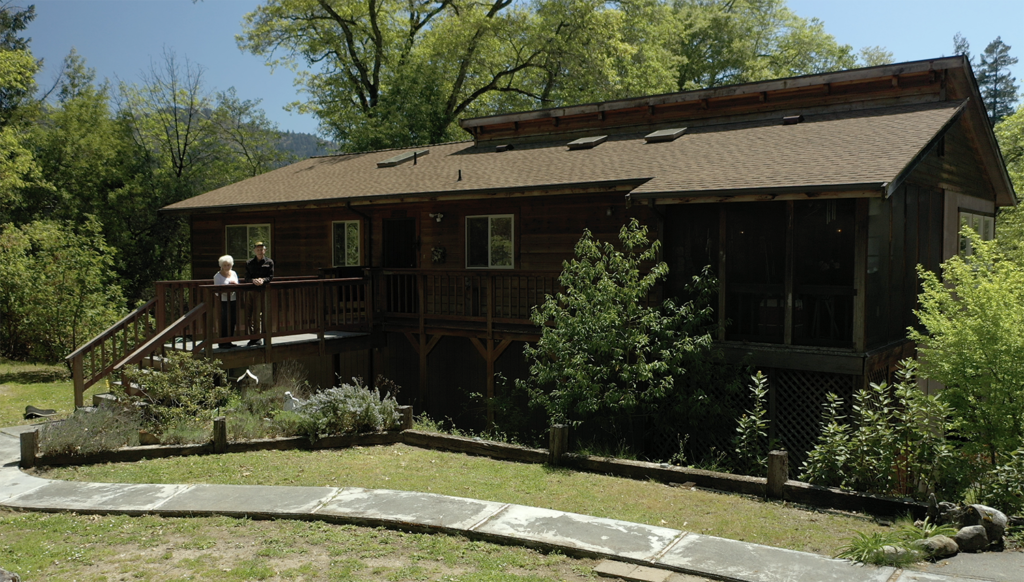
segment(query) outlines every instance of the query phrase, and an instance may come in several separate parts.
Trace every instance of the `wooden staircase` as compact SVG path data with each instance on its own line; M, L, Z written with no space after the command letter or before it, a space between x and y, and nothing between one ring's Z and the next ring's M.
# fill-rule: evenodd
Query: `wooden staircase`
M137 365L146 369L159 369L171 353L186 351L212 358L216 343L262 340L260 350L259 361L272 362L274 338L314 333L317 338L300 349L305 355L324 355L329 332L341 331L369 333L373 322L372 294L369 280L364 278L320 279L313 277L281 277L266 288L245 284L229 287L238 300L232 304L221 301L218 295L226 287L212 285L206 280L156 282L156 297L65 357L72 371L75 406L84 406L84 392L97 383L121 374L126 366ZM235 327L222 334L220 329L221 311L230 305L235 308ZM256 333L247 331L246 323L251 315ZM297 350L293 348L281 356L294 357Z

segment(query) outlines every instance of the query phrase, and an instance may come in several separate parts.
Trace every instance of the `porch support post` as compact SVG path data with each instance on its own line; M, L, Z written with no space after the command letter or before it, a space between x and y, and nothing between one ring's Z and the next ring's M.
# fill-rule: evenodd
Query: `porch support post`
M74 399L76 408L84 406L84 393L85 389L84 376L84 355L80 353L72 359L72 375L74 387Z
M866 350L866 302L867 296L866 279L868 241L869 199L856 199L854 249L854 286L853 309L853 336L852 340L855 352L862 353Z
M274 313L272 309L276 302L272 301L272 290L269 283L265 283L265 289L260 293L261 297L260 299L263 303L262 317L264 341L264 363L272 363L272 328L275 322Z
M727 277L727 255L726 251L727 237L726 228L727 230L726 209L725 204L719 204L719 241L718 245L719 249L718 266L718 305L717 314L718 326L717 337L718 341L725 341L725 336L726 326L725 322Z
M786 225L784 281L784 345L792 345L793 340L792 333L793 328L794 288L794 241L795 237L794 200L786 201Z
M220 321L220 313L226 306L218 299L214 304L212 289L203 289L203 301L207 307L206 311L203 318L204 326L204 342L205 346L204 353L206 358L212 358L214 335L214 320Z
M415 334L407 332L405 336L419 356L419 397L421 404L425 407L427 395L427 357L432 350L443 336L439 335L432 336L428 341L426 333L419 333L417 338Z
M319 354L321 357L325 355L325 318L324 314L326 309L325 297L328 295L325 291L324 280L318 281L317 289L316 312L319 346ZM373 380L372 375L370 380Z
M493 402L495 394L494 378L495 374L494 369L494 364L497 359L511 343L512 339L505 339L496 344L490 339L485 338L481 344L481 339L470 337L471 342L484 359L486 363L486 384L487 406L487 414L488 426L493 425L494 417L494 409Z

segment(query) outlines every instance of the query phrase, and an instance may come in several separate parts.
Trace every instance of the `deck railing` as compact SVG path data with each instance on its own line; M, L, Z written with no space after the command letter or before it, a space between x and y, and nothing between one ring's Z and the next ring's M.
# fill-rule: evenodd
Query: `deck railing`
M131 313L99 335L83 345L65 358L71 369L74 388L74 395L76 406L83 406L83 393L93 385L106 377L112 372L115 365L138 347L153 337L159 331L157 301L151 300Z
M530 325L530 311L560 289L557 272L505 271L448 271L421 269L371 269L371 277L327 279L311 277L276 278L266 289L249 284L226 286L210 285L209 280L157 281L155 298L68 356L74 379L76 406L82 406L84 392L95 383L131 364L152 365L163 360L170 351L204 352L209 357L218 343L261 340L269 354L274 337L316 333L322 344L326 331L371 331L376 313L404 325L417 320L422 328L426 320L447 320L446 327L457 326L460 320L476 330L485 326L489 334L495 324ZM224 309L234 310L226 319L231 329L221 330ZM222 302L220 293L231 293L236 300Z
M385 269L377 272L380 282L377 287L382 291L381 299L385 316L395 318L420 316L432 319L518 324L530 324L531 309L543 303L546 296L560 291L559 272L525 271L482 271L418 269Z
M198 352L207 348L208 341L201 339L209 314L206 302L201 302L185 314L184 314L114 365L111 373L122 374L128 365L138 365L142 368L161 369L163 364L168 360L168 354L175 352Z

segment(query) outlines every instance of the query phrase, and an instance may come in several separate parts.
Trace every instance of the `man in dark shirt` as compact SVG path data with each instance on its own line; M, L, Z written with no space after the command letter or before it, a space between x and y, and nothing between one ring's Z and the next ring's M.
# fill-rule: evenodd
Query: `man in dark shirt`
M247 262L246 282L250 283L263 290L270 283L274 275L274 264L273 260L265 256L265 245L262 241L254 243L254 257ZM263 310L264 300L262 294L247 293L248 313L248 334L262 333ZM262 344L262 339L252 339L247 343L251 346Z

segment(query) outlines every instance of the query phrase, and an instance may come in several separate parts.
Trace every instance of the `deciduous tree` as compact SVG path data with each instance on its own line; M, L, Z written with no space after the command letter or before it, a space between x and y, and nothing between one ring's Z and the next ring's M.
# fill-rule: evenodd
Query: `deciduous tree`
M983 241L967 227L962 234L971 238L972 256L966 257L954 256L942 264L942 278L919 267L923 290L920 296L920 309L915 311L923 327L923 332L910 327L909 337L918 344L922 374L946 385L939 398L952 408L957 432L994 464L1000 462L1000 456L1012 452L1024 444L1024 340L1024 269L1018 261L1010 259L996 241Z

